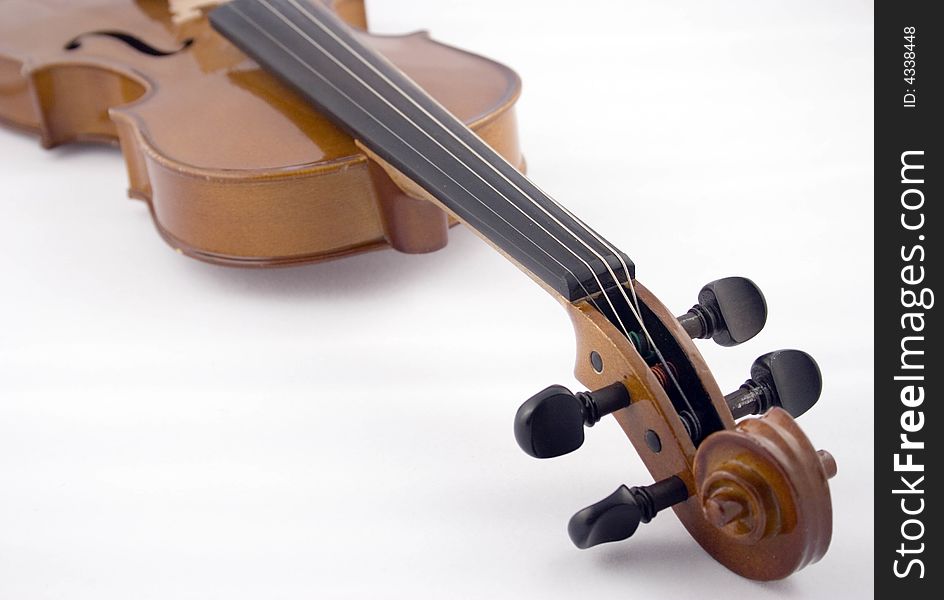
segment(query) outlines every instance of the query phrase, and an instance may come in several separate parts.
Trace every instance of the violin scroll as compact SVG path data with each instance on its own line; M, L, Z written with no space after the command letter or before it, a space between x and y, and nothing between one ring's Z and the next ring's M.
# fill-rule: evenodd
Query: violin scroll
M726 561L731 554L723 553L716 557L730 569L748 577L765 580L782 578L823 557L830 543L832 524L831 500L827 480L836 475L836 463L828 452L816 450L794 420L784 409L774 407L761 418L742 421L734 431L717 432L705 440L696 455L694 469L698 497L705 519L727 540L751 548L750 561L741 556Z
M817 403L823 385L818 365L808 354L795 349L766 353L753 363L751 377L737 390L724 396L692 339L711 338L725 347L743 342L757 334L766 322L767 304L757 286L747 278L725 278L703 286L697 306L678 319L637 280L626 283L627 296L637 301L620 315L605 314L598 302L563 303L574 323L577 340L577 378L596 393L572 394L560 385L549 388L524 404L515 419L516 438L530 456L554 457L581 446L585 427L607 412L614 416L657 483L639 487L620 486L615 493L575 514L567 527L572 540L579 549L628 538L661 510L671 507L692 536L710 555L739 575L758 580L780 579L822 558L831 541L832 517L828 479L836 474L836 463L827 452L816 450L794 420ZM603 403L609 408L597 415L584 400L601 395L629 400Z

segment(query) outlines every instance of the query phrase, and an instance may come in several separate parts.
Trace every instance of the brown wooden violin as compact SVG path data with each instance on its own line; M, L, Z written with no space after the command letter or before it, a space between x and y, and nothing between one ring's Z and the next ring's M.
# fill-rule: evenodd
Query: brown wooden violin
M609 497L578 512L569 523L570 538L580 549L625 538L670 506L697 542L718 561L746 578L780 579L822 558L831 540L832 514L828 481L837 471L831 455L816 450L793 419L817 403L822 385L814 359L799 350L782 350L760 356L743 387L724 396L692 340L705 337L727 347L750 340L767 322L763 293L747 278L731 277L704 286L693 309L677 318L636 279L633 260L523 176L512 107L520 86L514 72L495 63L433 42L423 35L381 37L367 34L361 0L242 0L188 3L196 12L175 15L166 2L139 0L8 0L0 4L0 115L8 123L38 132L48 147L75 140L119 141L128 165L132 196L148 202L160 233L178 250L203 260L241 266L268 266L320 260L389 246L405 252L427 252L445 245L449 224L464 223L562 303L574 325L577 341L576 375L590 393L551 386L525 402L515 415L514 434L524 452L542 459L577 450L588 428L609 413L615 417L654 478L652 486L621 487Z
M159 232L176 250L206 261L244 266L267 266L311 262L391 246L403 252L426 252L445 246L448 221L441 211L406 197L359 151L350 137L212 30L205 18L180 20L166 0L67 1L63 0L5 0L0 7L0 120L38 133L47 148L75 141L119 142L126 160L130 179L129 195L147 202ZM509 68L438 43L421 33L401 37L358 34L406 72L514 164L521 165L513 105L520 91L520 80ZM330 6L351 23L366 28L363 0L334 0Z

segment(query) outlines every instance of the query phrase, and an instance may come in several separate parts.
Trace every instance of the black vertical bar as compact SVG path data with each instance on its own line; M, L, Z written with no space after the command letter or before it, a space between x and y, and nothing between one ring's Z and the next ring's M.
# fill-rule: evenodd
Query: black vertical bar
M941 191L940 114L944 108L941 85L944 24L934 14L934 1L880 0L876 5L875 22L875 374L875 581L877 598L940 598L944 587L944 570L932 557L941 557L938 497L930 490L940 489L941 437L940 382L942 371L940 326L934 299L940 279L939 237L944 235L939 208Z

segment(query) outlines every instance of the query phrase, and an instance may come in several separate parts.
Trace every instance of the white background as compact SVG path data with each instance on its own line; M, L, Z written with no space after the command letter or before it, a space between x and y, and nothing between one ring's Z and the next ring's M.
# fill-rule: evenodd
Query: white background
M826 381L822 401L799 421L815 444L833 451L841 471L832 484L835 518L834 544L824 560L782 582L759 584L734 576L701 551L670 512L641 527L632 540L579 552L570 545L564 526L573 512L626 484L652 482L630 445L611 419L590 430L584 448L558 460L539 462L518 451L510 428L518 403L550 383L572 386L573 338L568 320L554 301L466 230L454 230L449 248L425 257L382 252L314 266L270 271L243 271L207 265L173 254L154 232L144 205L124 199L125 169L116 149L72 148L43 152L33 138L0 130L0 244L3 260L0 302L0 599L82 598L708 598L863 598L872 594L872 5L864 1L719 2L390 0L370 3L373 27L385 33L429 28L438 39L494 57L518 69L526 85L519 106L522 144L535 180L631 255L644 282L670 306L683 313L706 281L731 274L750 275L767 294L770 324L755 340L733 350L699 343L724 390L740 385L756 355L785 346L806 349L819 360Z

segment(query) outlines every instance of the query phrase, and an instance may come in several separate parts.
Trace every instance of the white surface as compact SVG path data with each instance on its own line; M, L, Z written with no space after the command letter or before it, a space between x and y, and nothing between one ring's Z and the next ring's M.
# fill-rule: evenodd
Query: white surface
M41 150L32 138L0 131L0 247L4 255L0 323L0 599L82 598L706 598L862 598L872 591L872 8L869 2L452 2L397 0L370 4L374 28L387 33L428 27L438 39L485 53L518 69L526 85L519 107L522 140L533 178L635 258L640 279L679 312L688 309L702 283L724 275L746 274L761 284L770 305L769 325L754 341L732 350L700 343L723 388L739 385L756 355L782 347L805 348L819 360L825 377L824 398L800 423L814 442L833 451L841 470L832 485L836 518L833 545L825 559L783 582L763 585L738 578L702 552L670 513L642 527L631 541L578 552L565 537L570 514L619 486L652 481L628 443L610 419L591 430L582 450L554 461L536 462L517 450L510 427L518 403L550 383L572 384L573 339L568 320L552 299L466 231L456 230L447 250L423 257L384 252L316 266L261 272L213 267L176 255L156 236L143 204L124 200L124 163L111 148Z

